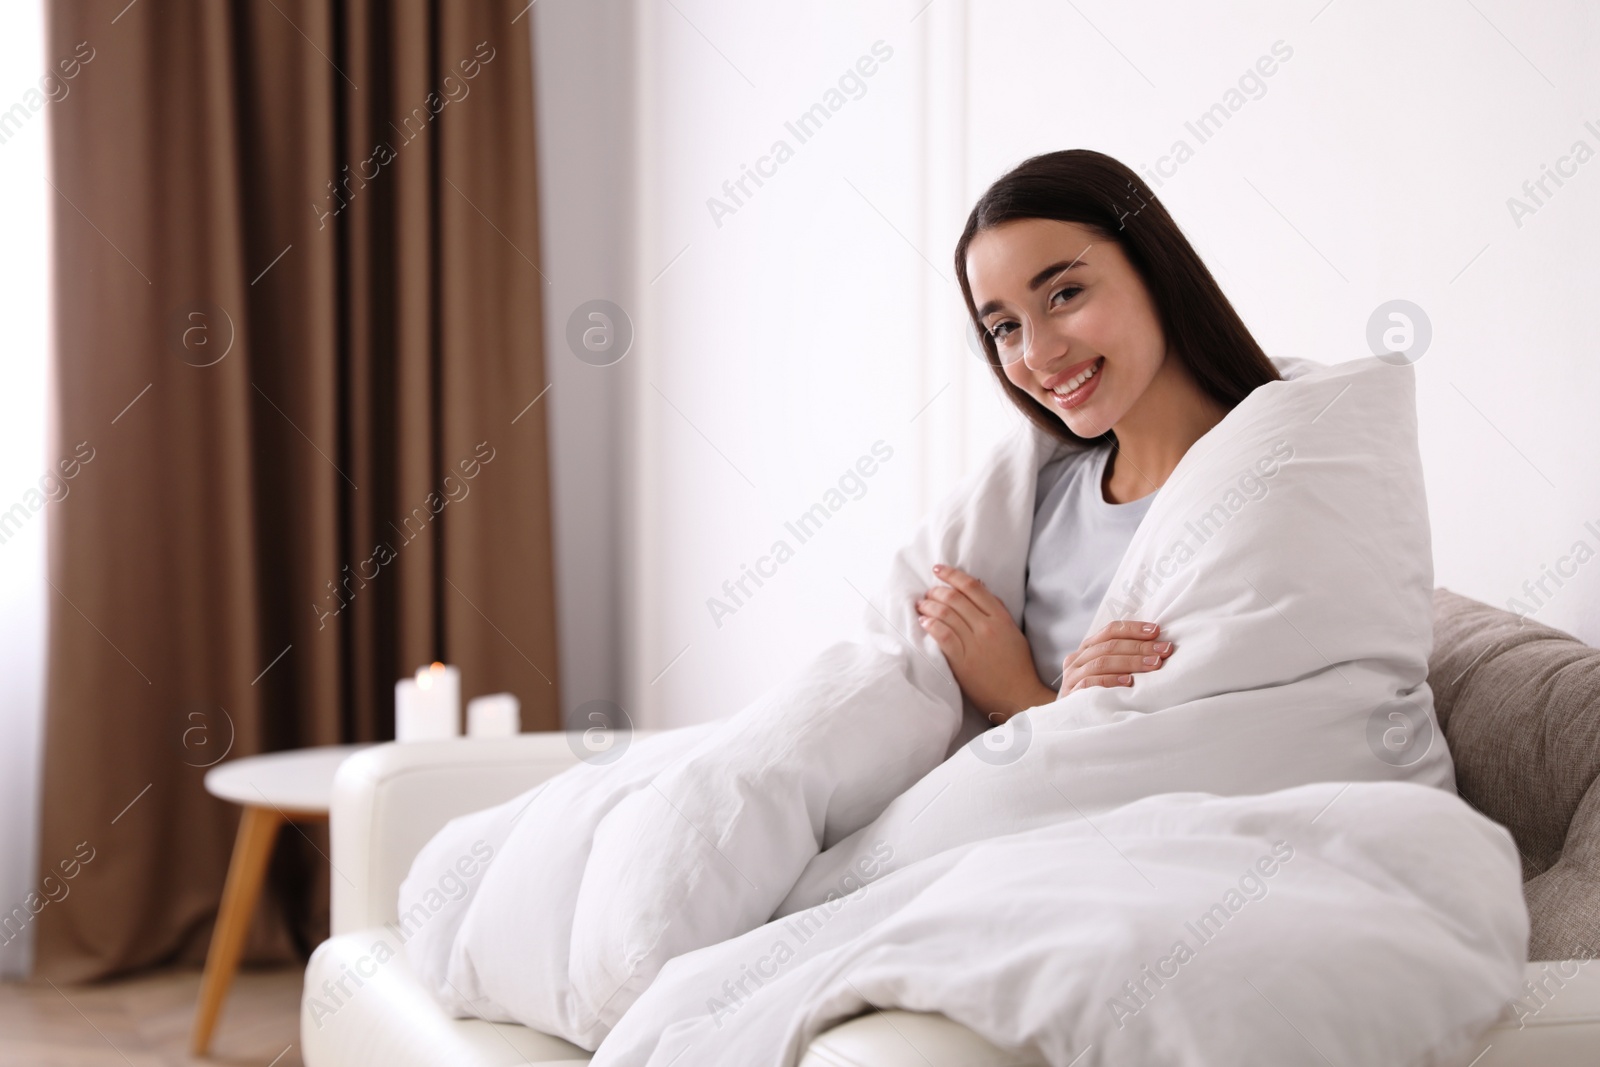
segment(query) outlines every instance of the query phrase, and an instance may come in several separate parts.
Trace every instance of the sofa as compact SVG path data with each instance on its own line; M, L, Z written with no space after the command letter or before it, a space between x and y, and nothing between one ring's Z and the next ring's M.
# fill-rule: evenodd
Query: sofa
M1429 669L1439 723L1455 760L1458 790L1466 801L1510 830L1519 848L1531 921L1530 955L1523 996L1508 1004L1500 1022L1483 1035L1475 1067L1589 1067L1600 1062L1600 781L1600 653L1564 633L1442 589L1434 593L1435 643ZM487 1067L514 1064L583 1064L590 1057L580 1048L521 1026L449 1018L408 969L396 916L398 888L418 850L449 818L503 802L576 763L583 741L579 734L549 733L493 741L459 740L382 745L353 755L337 773L331 811L332 935L309 960L301 1006L302 1054L307 1067ZM802 1067L993 1067L1043 1063L1030 1053L1002 1050L943 1016L883 1010L848 1021L815 1039L799 1060Z

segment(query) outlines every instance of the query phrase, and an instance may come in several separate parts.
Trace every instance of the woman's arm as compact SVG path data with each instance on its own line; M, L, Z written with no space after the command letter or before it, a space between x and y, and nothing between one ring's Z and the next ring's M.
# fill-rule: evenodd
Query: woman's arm
M978 579L956 568L935 564L934 575L948 584L932 588L917 606L920 623L942 650L964 695L991 721L1002 722L1019 711L1056 700L1057 692L1043 684L1037 676L1028 642L1002 603Z
M964 694L978 710L993 722L1003 722L1017 712L1056 700L1058 693L1039 680L1027 640L1003 604L978 579L954 567L935 565L934 575L948 584L933 587L917 605L919 621L944 654ZM1158 669L1175 648L1170 642L1158 642L1159 627L1151 622L1115 622L1086 640L1064 663L1061 692L1092 686L1132 685L1132 675Z

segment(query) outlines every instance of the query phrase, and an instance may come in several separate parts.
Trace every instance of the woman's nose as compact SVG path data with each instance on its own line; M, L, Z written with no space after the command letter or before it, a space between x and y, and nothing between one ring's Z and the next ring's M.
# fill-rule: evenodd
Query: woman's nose
M1048 373L1052 367L1065 365L1063 359L1069 348L1065 338L1049 328L1035 329L1025 325L1022 342L1024 366L1037 373Z

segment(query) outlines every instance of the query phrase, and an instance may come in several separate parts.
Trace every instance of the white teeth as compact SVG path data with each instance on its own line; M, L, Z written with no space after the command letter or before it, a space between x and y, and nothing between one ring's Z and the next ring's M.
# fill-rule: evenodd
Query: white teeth
M1052 390L1057 396L1065 396L1079 387L1095 375L1098 366L1097 362L1072 379Z

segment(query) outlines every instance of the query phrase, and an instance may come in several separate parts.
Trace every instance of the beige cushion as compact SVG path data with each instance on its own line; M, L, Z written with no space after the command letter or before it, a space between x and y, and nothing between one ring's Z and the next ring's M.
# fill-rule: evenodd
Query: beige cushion
M1434 592L1434 646L1429 673L1437 714L1455 763L1458 792L1466 801L1511 831L1522 855L1525 890L1532 921L1530 959L1600 958L1600 765L1600 653L1565 633L1440 588Z

